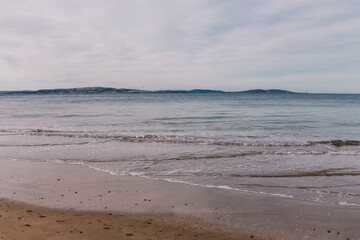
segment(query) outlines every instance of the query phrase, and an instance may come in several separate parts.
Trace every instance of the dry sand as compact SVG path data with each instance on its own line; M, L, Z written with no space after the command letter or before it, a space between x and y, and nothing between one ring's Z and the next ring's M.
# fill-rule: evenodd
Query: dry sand
M320 204L230 190L200 187L184 184L133 177L116 176L77 165L37 162L9 161L0 161L0 196L11 201L24 202L38 206L34 207L1 201L1 234L22 234L29 239L51 239L39 234L46 234L53 239L74 239L78 238L91 239L191 239L249 239L252 235L254 239L265 239L265 235L277 239L360 239L360 207L355 207ZM15 237L9 239L27 239ZM146 223L152 218L151 224ZM127 232L134 235L126 236ZM37 207L45 207L50 209L43 209ZM40 215L47 216L42 219Z

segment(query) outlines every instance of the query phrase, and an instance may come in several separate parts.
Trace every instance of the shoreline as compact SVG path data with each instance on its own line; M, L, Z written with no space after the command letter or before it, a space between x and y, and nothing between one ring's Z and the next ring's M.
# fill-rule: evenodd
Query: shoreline
M13 201L22 202L36 206L62 210L95 212L99 214L149 214L155 216L174 216L178 219L186 219L185 222L191 219L198 219L225 229L232 227L234 232L265 236L271 237L275 239L356 239L360 234L357 223L360 216L360 207L328 205L319 203L304 202L297 200L224 189L200 187L196 186L159 180L154 180L137 177L117 176L79 165L74 165L44 162L9 161L0 161L0 197Z

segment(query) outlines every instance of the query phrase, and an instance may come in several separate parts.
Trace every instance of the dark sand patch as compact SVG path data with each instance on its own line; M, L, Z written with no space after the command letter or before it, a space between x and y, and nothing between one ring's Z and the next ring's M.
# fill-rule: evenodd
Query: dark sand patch
M20 203L3 200L0 203L0 238L3 239L112 239L132 239L136 240L175 239L217 240L221 239L225 240L244 239L267 239L248 233L244 233L222 226L216 225L195 219L177 216L153 214L154 215L144 214L114 214L95 212L72 211L48 209Z

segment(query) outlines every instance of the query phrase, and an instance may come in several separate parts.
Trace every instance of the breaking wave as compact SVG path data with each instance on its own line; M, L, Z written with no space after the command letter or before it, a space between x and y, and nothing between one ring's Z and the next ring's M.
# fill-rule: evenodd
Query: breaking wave
M196 136L187 136L165 135L148 135L136 136L112 134L104 134L97 132L69 131L62 131L38 129L15 130L9 129L0 129L0 133L24 135L36 136L57 137L76 138L105 139L126 142L150 142L174 144L187 144L208 145L231 146L249 146L280 147L302 147L318 145L327 145L334 146L339 148L345 146L360 146L360 141L356 140L335 140L313 141L301 142L279 141L262 141L260 138L252 136L245 136L235 139L208 138Z

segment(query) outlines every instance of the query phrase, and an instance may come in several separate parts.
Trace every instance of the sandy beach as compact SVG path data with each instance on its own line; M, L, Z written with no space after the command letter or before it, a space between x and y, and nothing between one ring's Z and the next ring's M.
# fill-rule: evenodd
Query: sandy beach
M79 165L70 165L54 163L15 161L0 161L1 202L0 215L1 227L0 231L2 239L113 239L117 238L126 239L288 239L359 239L360 231L358 227L360 212L359 207L330 205L224 189L208 188L137 177L116 176Z

